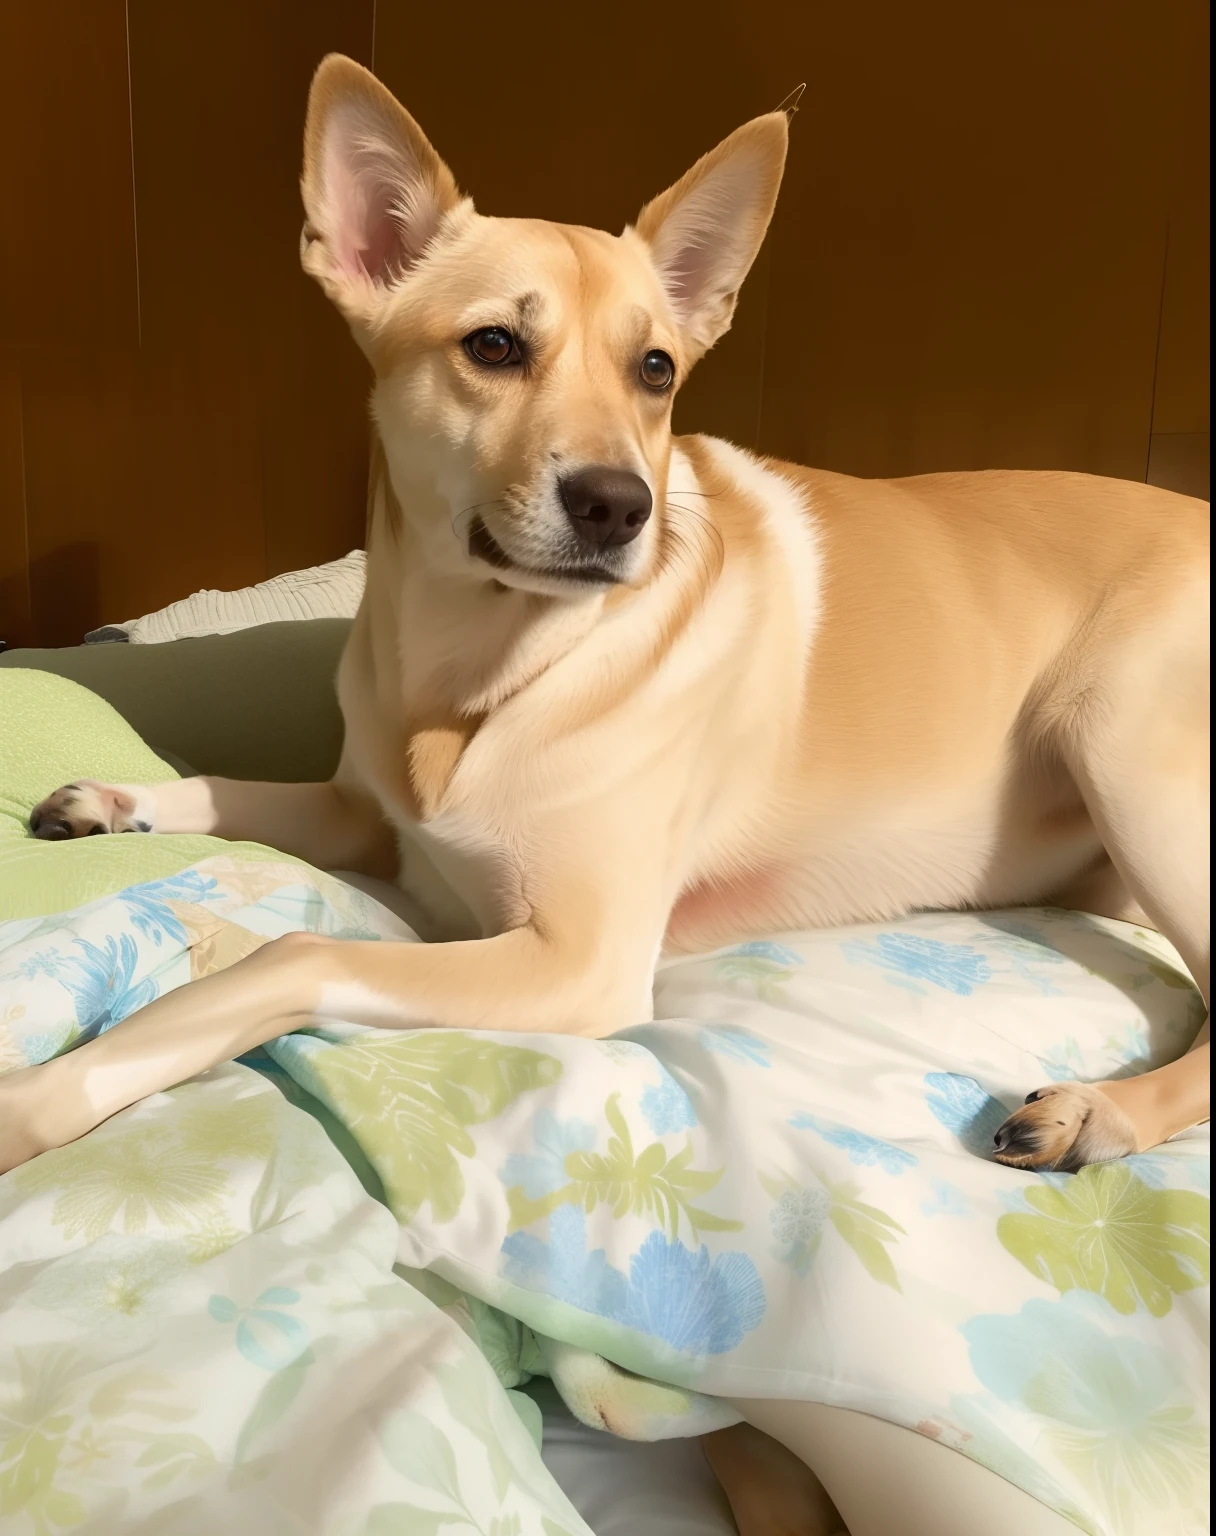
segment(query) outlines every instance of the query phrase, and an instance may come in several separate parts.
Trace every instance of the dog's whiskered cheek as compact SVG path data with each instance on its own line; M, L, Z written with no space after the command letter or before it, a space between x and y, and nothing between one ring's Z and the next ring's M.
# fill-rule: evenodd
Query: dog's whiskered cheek
M508 552L525 564L546 564L570 556L573 542L569 534L568 521L555 486L551 482L528 492L505 496L500 510L496 508L488 523L498 540Z

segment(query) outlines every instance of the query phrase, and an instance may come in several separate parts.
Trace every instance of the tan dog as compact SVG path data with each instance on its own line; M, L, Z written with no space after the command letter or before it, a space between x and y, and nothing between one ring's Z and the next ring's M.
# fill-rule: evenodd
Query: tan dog
M39 837L133 830L205 832L268 843L323 866L397 877L429 914L432 945L336 943L301 934L277 941L225 972L168 995L80 1050L0 1083L0 1168L83 1134L119 1109L322 1014L383 1026L609 1033L647 1018L659 951L704 949L767 931L889 918L914 910L1053 902L1153 923L1174 942L1208 998L1208 505L1138 484L1059 473L947 474L878 482L758 460L718 440L671 437L671 399L694 364L725 330L774 208L786 150L787 119L777 112L742 126L616 237L588 229L478 216L413 120L371 76L348 60L328 58L313 83L305 142L303 263L343 312L375 371L376 456L367 591L339 673L347 745L334 783L290 786L193 779L149 789L81 784L54 793L31 819ZM1209 1115L1207 1029L1182 1061L1130 1081L1042 1088L997 1134L998 1157L1019 1165L1069 1167L1150 1146Z

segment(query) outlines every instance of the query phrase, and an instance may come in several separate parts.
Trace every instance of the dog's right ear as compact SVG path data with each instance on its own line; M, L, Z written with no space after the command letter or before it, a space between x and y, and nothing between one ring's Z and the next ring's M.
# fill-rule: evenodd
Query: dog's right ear
M388 292L418 263L446 216L462 201L453 176L413 119L375 77L351 59L333 53L323 60L312 81L306 122L302 190L306 214L301 251L302 264L353 323L372 323Z

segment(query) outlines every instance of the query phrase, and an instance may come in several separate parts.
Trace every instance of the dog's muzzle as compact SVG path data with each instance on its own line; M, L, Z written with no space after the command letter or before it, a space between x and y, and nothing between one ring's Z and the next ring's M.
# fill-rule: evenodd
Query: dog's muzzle
M498 542L479 516L470 525L468 536L468 553L491 568L504 572L516 572L521 575L586 585L612 586L622 580L624 563L617 544L592 539L578 545L570 537L568 547L558 552L552 564L541 566L515 560Z

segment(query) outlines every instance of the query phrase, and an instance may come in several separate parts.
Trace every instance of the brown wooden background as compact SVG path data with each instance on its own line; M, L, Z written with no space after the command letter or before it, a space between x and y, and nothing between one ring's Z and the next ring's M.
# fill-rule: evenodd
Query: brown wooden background
M720 136L808 81L777 221L728 337L680 397L676 421L801 461L876 476L988 465L1081 468L1208 493L1209 393L1208 5L1205 0L1022 0L1010 6L931 0L842 5L821 0L617 0L599 7L487 0L436 6L389 0L0 0L0 639L70 645L96 624L137 616L204 586L231 588L342 554L361 541L366 450L363 367L338 318L297 267L299 142L309 75L324 52L337 48L371 65L411 108L485 213L526 213L617 229Z

